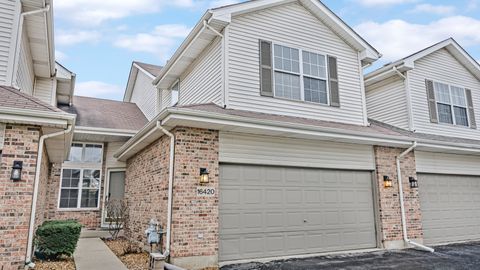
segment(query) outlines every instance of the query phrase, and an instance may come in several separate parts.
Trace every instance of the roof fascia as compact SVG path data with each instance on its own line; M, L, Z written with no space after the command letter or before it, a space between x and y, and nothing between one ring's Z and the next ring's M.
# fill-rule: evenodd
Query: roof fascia
M155 79L155 76L149 72L147 71L139 65L138 64L134 62L133 64L138 70L143 72L146 75L153 80Z
M131 98L133 90L136 80L139 69L138 70L138 65L135 65L132 61L132 63L128 79L126 88L123 99L124 102L131 102Z
M76 118L74 114L63 113L57 112L43 112L34 110L30 110L13 108L0 108L0 121L5 122L20 123L37 124L43 126L62 127L66 127L69 125L74 125Z

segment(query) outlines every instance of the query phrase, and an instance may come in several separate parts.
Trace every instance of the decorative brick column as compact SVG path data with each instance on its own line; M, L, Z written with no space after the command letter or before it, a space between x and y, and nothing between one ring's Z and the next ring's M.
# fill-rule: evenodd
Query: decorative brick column
M6 270L17 269L23 269L25 259L33 193L38 149L39 138L41 134L40 127L25 125L7 125L5 131L4 145L1 158L0 179L0 269ZM10 181L11 168L14 160L23 161L22 180L17 182Z
M378 188L378 204L380 215L380 221L379 228L381 232L383 246L387 249L404 248L400 206L399 193L399 183L397 178L396 157L406 149L395 148L391 147L375 146L374 149L376 164L376 176ZM416 177L416 168L414 150L405 156L401 161L401 168L403 183L404 200L407 223L408 238L422 244L423 240L423 235L421 219L420 201L418 188L410 188L409 183L409 177ZM384 175L388 176L393 182L393 186L389 188L384 188Z

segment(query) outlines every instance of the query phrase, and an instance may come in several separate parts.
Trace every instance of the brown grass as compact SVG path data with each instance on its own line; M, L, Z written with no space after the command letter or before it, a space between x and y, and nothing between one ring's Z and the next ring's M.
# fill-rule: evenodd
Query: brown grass
M105 240L106 245L111 249L114 254L118 257L129 270L148 270L148 261L149 257L148 253L142 251L142 249L137 246L129 241L124 239L118 239L116 240Z
M39 260L35 261L35 270L74 270L76 269L75 264L73 258L65 258L67 259L62 259L55 261L41 261Z

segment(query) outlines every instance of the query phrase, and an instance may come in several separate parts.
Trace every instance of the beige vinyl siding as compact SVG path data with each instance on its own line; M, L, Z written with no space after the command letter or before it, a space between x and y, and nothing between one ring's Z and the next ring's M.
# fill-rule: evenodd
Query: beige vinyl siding
M464 155L441 153L431 152L415 151L416 166L417 172L422 173L448 174L457 175L480 175L480 156L468 155Z
M13 51L12 49L14 45L13 34L15 25L15 16L17 12L16 1L14 0L2 0L0 3L0 83L5 83L7 80L7 70L9 67L9 61L13 61L9 57Z
M367 111L369 118L405 129L409 128L408 112L406 94L404 80L398 76L396 76L366 87L366 93Z
M139 108L143 113L146 117L149 120L153 119L157 113L156 107L157 103L157 89L153 86L151 78L141 71L138 71L137 77L132 91L131 102L136 103Z
M375 170L373 152L372 146L329 142L322 141L251 135L231 133L221 133L219 138L220 142L220 162L229 163L237 163L263 165L307 167L316 168L342 169L361 170Z
M298 3L294 3L238 16L233 18L229 30L228 58L229 74L228 104L230 109L240 109L260 112L341 122L360 125L364 124L361 87L361 77L359 71L358 53L347 44L331 30ZM337 58L340 95L340 108L317 104L260 96L259 67L259 39L276 42L280 44L312 51L328 54Z
M447 136L451 136L475 139L480 139L480 130L446 124L438 124L430 122L427 98L426 92L425 79L442 82L470 89L472 90L472 97L476 116L477 124L480 120L480 82L444 48L427 56L415 62L415 68L409 74L410 80L412 107L415 128L417 132L428 133Z
M20 52L17 72L16 77L16 83L20 90L31 95L33 94L33 90L35 77L33 67L33 62L30 50L28 43L29 42L25 31L25 29L23 33L22 42L20 48Z
M185 73L180 78L179 105L210 103L213 102L219 104L221 100L222 88L222 53L221 38L217 38L212 43L199 57Z
M106 160L105 162L106 168L125 168L127 163L119 161L113 156L114 154L125 142L110 142L107 144L106 155Z
M35 81L34 96L45 102L49 104L53 103L52 99L53 83L54 83L53 79L41 78L37 78Z

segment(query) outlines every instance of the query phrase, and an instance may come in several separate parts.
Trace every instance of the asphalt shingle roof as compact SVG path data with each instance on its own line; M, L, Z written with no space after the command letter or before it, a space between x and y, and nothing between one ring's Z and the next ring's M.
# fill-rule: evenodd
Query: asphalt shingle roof
M0 86L0 107L4 107L18 109L22 109L38 111L47 112L63 112L63 111L47 103L42 101L39 99L22 92L19 90L12 87L4 86Z
M156 77L160 74L161 70L163 67L161 66L150 64L140 62L136 61L134 63L141 67L143 69L148 72L155 77Z
M77 126L93 127L114 129L137 130L141 129L148 122L146 118L135 103L130 103L126 102L79 96L73 96L73 106L63 105L59 106L63 111L77 115L76 122Z

